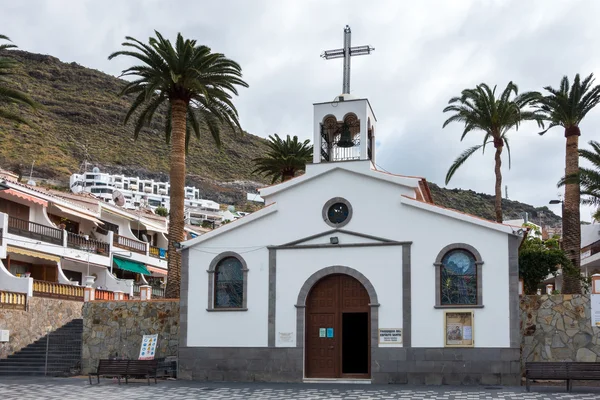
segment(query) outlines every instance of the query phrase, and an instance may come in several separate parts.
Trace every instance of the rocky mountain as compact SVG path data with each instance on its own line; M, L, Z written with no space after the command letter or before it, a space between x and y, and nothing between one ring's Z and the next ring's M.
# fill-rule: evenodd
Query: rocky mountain
M168 177L168 147L164 141L163 122L159 117L151 127L142 131L138 140L133 140L133 128L122 123L132 99L117 97L125 81L75 63L64 63L55 57L16 50L1 53L18 60L20 73L12 78L15 86L27 93L43 106L38 112L28 117L32 126L18 125L0 120L0 166L28 177L31 165L34 161L35 177L53 186L67 188L70 174L82 170L82 163L87 162L103 171L166 181ZM221 149L216 147L208 133L191 143L187 160L188 184L199 187L202 196L222 203L242 205L245 201L245 193L266 184L264 179L251 173L254 168L252 159L266 152L265 140L249 133L237 137L228 132L223 132ZM460 189L448 190L431 183L431 191L437 204L493 220L493 196ZM561 220L545 207L538 208L515 201L504 200L503 205L507 219L518 218L526 210L536 223L540 215L545 224L555 225Z

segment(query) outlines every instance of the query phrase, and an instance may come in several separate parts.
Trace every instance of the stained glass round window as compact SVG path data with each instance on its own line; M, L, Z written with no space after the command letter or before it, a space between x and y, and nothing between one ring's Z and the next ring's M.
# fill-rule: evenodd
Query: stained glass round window
M330 206L327 213L328 220L334 224L339 224L345 222L349 215L349 209L347 205L341 202L337 202Z

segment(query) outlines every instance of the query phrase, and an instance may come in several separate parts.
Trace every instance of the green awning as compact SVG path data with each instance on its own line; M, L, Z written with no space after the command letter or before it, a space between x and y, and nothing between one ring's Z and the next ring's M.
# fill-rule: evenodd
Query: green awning
M116 256L113 260L118 268L136 273L147 275L151 275L144 264L135 261L116 258Z

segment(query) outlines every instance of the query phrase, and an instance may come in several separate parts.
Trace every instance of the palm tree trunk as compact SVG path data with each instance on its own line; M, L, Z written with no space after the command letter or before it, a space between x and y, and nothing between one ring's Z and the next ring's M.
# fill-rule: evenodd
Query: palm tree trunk
M282 182L284 182L290 179L294 178L295 174L295 170L293 169L287 169L282 171Z
M579 278L580 270L581 235L580 214L580 187L577 183L565 184L565 194L563 207L562 226L563 249L568 257L571 261L575 273L571 275L563 273L563 293L570 294L576 294L581 293L581 287ZM580 133L577 126L565 129L566 143L565 177L579 173L579 168L578 140Z
M494 204L495 212L496 222L503 223L502 204L502 181L501 166L502 162L501 159L501 155L503 148L501 140L499 145L494 144L496 148L495 157L495 206Z
M181 271L181 255L173 245L184 240L184 209L185 167L185 153L186 119L187 105L185 101L181 100L171 100L172 123L172 127L170 157L170 205L168 242L168 266L167 285L165 293L165 298L180 298Z

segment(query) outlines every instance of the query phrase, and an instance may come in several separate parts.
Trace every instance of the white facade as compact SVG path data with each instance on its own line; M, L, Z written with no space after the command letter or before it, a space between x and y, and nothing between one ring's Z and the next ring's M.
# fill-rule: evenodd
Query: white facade
M321 140L321 121L332 113L339 121L351 111L360 119L360 160L327 163L315 150L314 164L308 165L304 175L259 191L267 207L183 244L182 335L180 347L181 371L191 377L214 374L215 363L195 364L186 359L228 357L259 357L272 367L270 375L260 377L270 380L299 380L309 378L306 367L313 362L307 348L308 327L308 308L312 287L329 274L349 275L359 281L370 296L370 367L367 376L376 382L392 378L398 371L399 360L441 362L452 354L459 360L467 359L477 352L489 364L518 360L518 269L516 252L522 236L519 228L493 222L434 205L425 179L377 172L366 145L368 120L371 139L375 120L368 103L365 99L315 105L315 140ZM441 257L453 249L463 249L473 254L477 264L478 302L464 307L439 302ZM236 257L245 267L244 304L238 309L217 309L214 291L219 290L219 260ZM445 312L473 312L472 348L446 349ZM390 344L377 343L378 329L403 329L403 342ZM341 202L349 206L348 218L338 225L329 217L330 206ZM250 372L227 365L233 372L222 379L257 379ZM478 375L486 368L462 364L464 373ZM278 367L278 357L284 357L292 367ZM423 351L440 351L426 356Z

